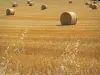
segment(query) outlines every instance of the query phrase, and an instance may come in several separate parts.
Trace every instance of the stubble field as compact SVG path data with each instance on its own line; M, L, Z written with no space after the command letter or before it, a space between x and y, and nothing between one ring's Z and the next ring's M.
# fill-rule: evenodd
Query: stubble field
M73 0L73 3L71 4L68 3L68 0L42 0L37 0L33 1L34 3L35 4L31 7L27 5L25 0L16 0L16 1L19 5L18 7L14 8L15 10L15 15L13 16L6 16L5 12L7 8L11 7L12 3L12 0L8 0L6 1L1 0L0 3L0 54L0 75L99 75L100 73L100 2L97 3L98 7L98 9L94 10L90 9L89 7L84 4L86 2L83 0L76 0L78 1ZM77 23L76 25L70 25L66 26L66 25L62 26L60 23L60 15L65 11L72 11L76 13L78 18ZM45 10L41 10L40 8L42 4L47 4L49 9Z

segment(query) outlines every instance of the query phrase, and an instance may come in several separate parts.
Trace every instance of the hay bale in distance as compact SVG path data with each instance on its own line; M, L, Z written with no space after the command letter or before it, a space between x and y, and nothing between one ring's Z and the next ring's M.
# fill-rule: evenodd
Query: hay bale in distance
M6 11L6 15L14 15L15 14L15 10L12 8L8 8Z
M60 21L62 25L75 25L77 21L77 15L73 12L63 12L60 17Z
M27 0L27 4L29 4L31 1L32 0Z
M89 5L90 3L89 2L85 2L85 5Z
M12 7L17 7L18 5L15 1L12 5Z
M97 4L92 4L92 9L97 9L98 8Z
M72 0L69 0L69 3L72 3Z
M89 8L92 8L92 3L90 3L89 6Z
M41 10L43 10L47 9L47 5L42 5L41 8Z
M97 4L97 2L95 1L93 1L93 4Z
M33 4L33 2L29 2L29 6L32 6Z

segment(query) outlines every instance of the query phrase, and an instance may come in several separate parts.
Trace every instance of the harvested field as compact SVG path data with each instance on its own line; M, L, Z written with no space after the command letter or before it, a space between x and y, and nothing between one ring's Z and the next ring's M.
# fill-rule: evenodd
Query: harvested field
M97 3L98 7L98 9L93 10L88 6L84 4L86 2L83 0L73 0L73 3L71 4L68 3L69 0L35 0L34 2L34 6L30 7L27 5L25 0L17 0L15 1L19 4L18 8L15 8L15 14L11 16L6 16L6 9L11 7L12 1L10 0L1 0L0 3L0 75L99 75L100 73L100 13L100 2ZM60 15L66 11L71 11L76 13L77 15L77 21L76 25L61 25L60 20ZM48 5L48 9L43 11L40 8L42 4L44 4Z

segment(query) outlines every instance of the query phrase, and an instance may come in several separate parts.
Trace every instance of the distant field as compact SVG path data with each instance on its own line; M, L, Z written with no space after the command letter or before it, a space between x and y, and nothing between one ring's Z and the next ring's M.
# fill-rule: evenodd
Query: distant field
M6 16L5 12L7 8L10 8L12 4L10 4L14 1L10 0L0 0L0 51L0 75L99 75L100 73L100 13L100 2L98 2L98 9L94 10L90 9L89 7L84 4L85 0L73 0L73 3L71 4L68 3L68 0L37 0L33 1L34 5L30 7L26 4L26 0L16 0L17 3L18 1L19 6L15 8L15 15L13 16ZM66 25L62 26L60 22L60 16L63 11L72 11L76 13L77 15L78 20L76 25ZM47 4L49 9L41 11L40 8L42 4ZM4 1L5 2L7 3L5 5Z
M12 0L0 0L0 4L3 4L8 2Z

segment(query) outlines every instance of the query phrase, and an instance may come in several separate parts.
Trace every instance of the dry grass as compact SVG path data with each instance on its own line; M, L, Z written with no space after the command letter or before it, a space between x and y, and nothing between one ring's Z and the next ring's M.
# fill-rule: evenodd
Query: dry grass
M99 52L100 46L100 14L97 13L100 12L100 9L94 10L89 9L84 5L84 1L82 0L74 1L73 3L76 7L68 5L69 3L64 0L60 1L56 1L52 0L51 1L47 0L39 1L37 0L34 7L31 8L26 5L22 5L18 8L16 8L16 12L15 16L5 16L5 10L2 10L6 8L11 5L9 4L5 6L0 7L1 12L0 13L0 75L99 75L100 73L100 50ZM67 11L73 11L77 13L78 15L78 20L76 25L74 26L60 26L59 17L61 13L66 10ZM42 2L45 2L45 4L49 5L49 10L45 11L41 11L40 9L40 5L44 3ZM100 5L98 2L98 6Z
M58 75L62 74L64 75L69 74L78 75L76 74L82 75L86 75L86 74L90 75L94 75L94 74L98 75L99 73L100 67L99 69L100 62L99 64L100 60L99 58L100 54L99 50L100 46L99 35L97 36L96 34L94 37L94 33L98 33L98 31L91 32L91 30L86 32L82 31L81 30L82 35L76 33L79 32L75 30L74 33L70 30L66 30L64 31L63 29L57 30L55 32L52 30L42 30L41 33L39 33L41 29L32 29L28 30L27 28L25 29L21 29L17 28L17 29L10 30L15 32L11 34L11 33L8 32L8 35L2 36L0 37L3 37L1 41L1 45L4 45L0 47L2 52L1 59L1 66L4 67L3 72L10 74L14 73L22 75L22 74L27 75L31 75L37 74L42 75L46 74L47 75ZM59 35L61 31L64 32L60 37ZM42 33L47 32L44 34ZM7 28L6 30L8 31ZM38 32L33 32L36 31ZM65 32L69 32L67 33ZM67 34L67 36L65 35ZM17 34L14 34L15 33ZM72 36L73 35L75 36ZM7 43L4 43L5 42ZM29 61L26 61L27 60Z

